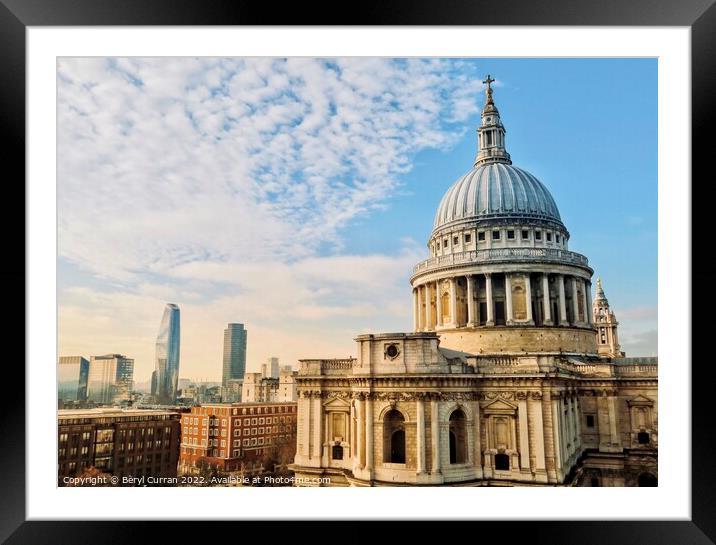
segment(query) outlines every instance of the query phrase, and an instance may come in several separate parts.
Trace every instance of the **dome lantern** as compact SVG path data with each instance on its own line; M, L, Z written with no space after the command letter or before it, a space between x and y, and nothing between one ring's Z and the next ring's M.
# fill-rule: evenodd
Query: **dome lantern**
M491 163L500 163L511 164L510 156L505 147L505 136L506 130L502 124L499 112L494 103L492 95L493 91L491 85L495 80L488 74L487 78L482 82L487 85L486 92L486 101L481 116L481 125L477 128L478 138L478 151L474 165L476 167L480 165Z

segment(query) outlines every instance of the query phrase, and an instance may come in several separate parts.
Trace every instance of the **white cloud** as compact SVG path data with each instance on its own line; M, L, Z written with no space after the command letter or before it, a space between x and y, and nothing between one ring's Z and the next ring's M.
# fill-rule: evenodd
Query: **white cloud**
M263 261L268 258L286 260L312 255L325 242L340 248L340 230L356 217L383 206L399 184L399 175L410 169L412 155L425 148L450 146L465 128L445 123L444 119L462 120L476 109L479 85L454 68L460 61L365 59L60 59L58 83L58 148L59 255L98 275L127 280L148 270L158 273L194 260Z

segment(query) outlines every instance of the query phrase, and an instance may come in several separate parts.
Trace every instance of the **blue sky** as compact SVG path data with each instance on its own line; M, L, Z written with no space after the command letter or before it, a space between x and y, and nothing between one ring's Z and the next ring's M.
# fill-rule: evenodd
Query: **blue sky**
M435 210L446 189L472 166L476 150L475 130L484 98L483 77L489 72L496 80L494 97L507 130L507 147L515 164L535 174L552 192L571 236L570 249L587 255L620 321L622 343L629 356L656 354L657 264L657 62L652 59L333 59L186 59L61 59L58 65L58 172L60 352L87 355L115 351L135 357L138 382L151 372L155 339L164 302L177 302L182 310L182 376L215 379L221 374L221 337L227 321L244 322L249 330L249 368L256 368L272 354L289 364L302 357L343 357L353 352L353 335L367 331L410 330L412 318L409 276L412 264L424 258Z

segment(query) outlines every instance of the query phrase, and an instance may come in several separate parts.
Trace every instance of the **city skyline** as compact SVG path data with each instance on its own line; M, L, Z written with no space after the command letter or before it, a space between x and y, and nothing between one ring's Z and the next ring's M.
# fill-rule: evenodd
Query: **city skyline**
M475 135L485 72L493 73L506 112L507 140L513 158L538 176L552 192L571 230L576 250L588 255L625 329L619 333L627 356L656 354L656 61L645 59L533 60L440 60L342 59L330 60L62 59L59 64L59 254L60 354L126 353L136 359L136 376L145 376L151 324L162 299L178 301L183 312L182 377L221 380L222 333L225 323L240 320L253 334L247 349L247 371L255 371L272 354L293 365L299 358L352 356L356 332L409 330L412 318L407 278L412 265L429 255L424 246L441 193L471 165L476 147ZM103 137L78 152L67 149L89 124ZM94 214L112 211L122 220L88 232ZM78 191L85 191L91 212L76 212ZM153 243L132 236L139 228L152 231ZM89 159L95 170L78 173L78 161ZM112 183L94 185L93 173L102 172ZM112 247L123 259L105 259L104 247ZM190 208L181 200L195 194ZM93 101L107 108L102 116ZM88 114L81 119L70 106Z

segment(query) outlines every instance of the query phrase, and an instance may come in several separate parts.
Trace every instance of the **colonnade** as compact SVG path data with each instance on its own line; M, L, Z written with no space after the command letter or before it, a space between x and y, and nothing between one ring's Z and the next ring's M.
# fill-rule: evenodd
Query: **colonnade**
M592 326L591 282L580 277L555 273L487 273L452 276L420 284L413 288L414 331L431 331L444 328L490 326L496 325L496 303L504 305L504 325L534 325L537 320L544 326L559 325ZM458 302L458 282L464 278L465 303ZM504 278L504 287L499 296L495 295L495 277ZM542 311L538 317L534 316L533 304ZM443 298L448 297L447 312L443 305ZM484 316L480 315L480 303L484 303ZM554 287L550 289L550 276L554 279ZM571 299L569 313L567 290ZM533 297L533 291L540 291L538 297ZM478 283L478 276L482 276L484 281ZM479 284L485 285L481 290ZM540 306L538 298L542 299Z

